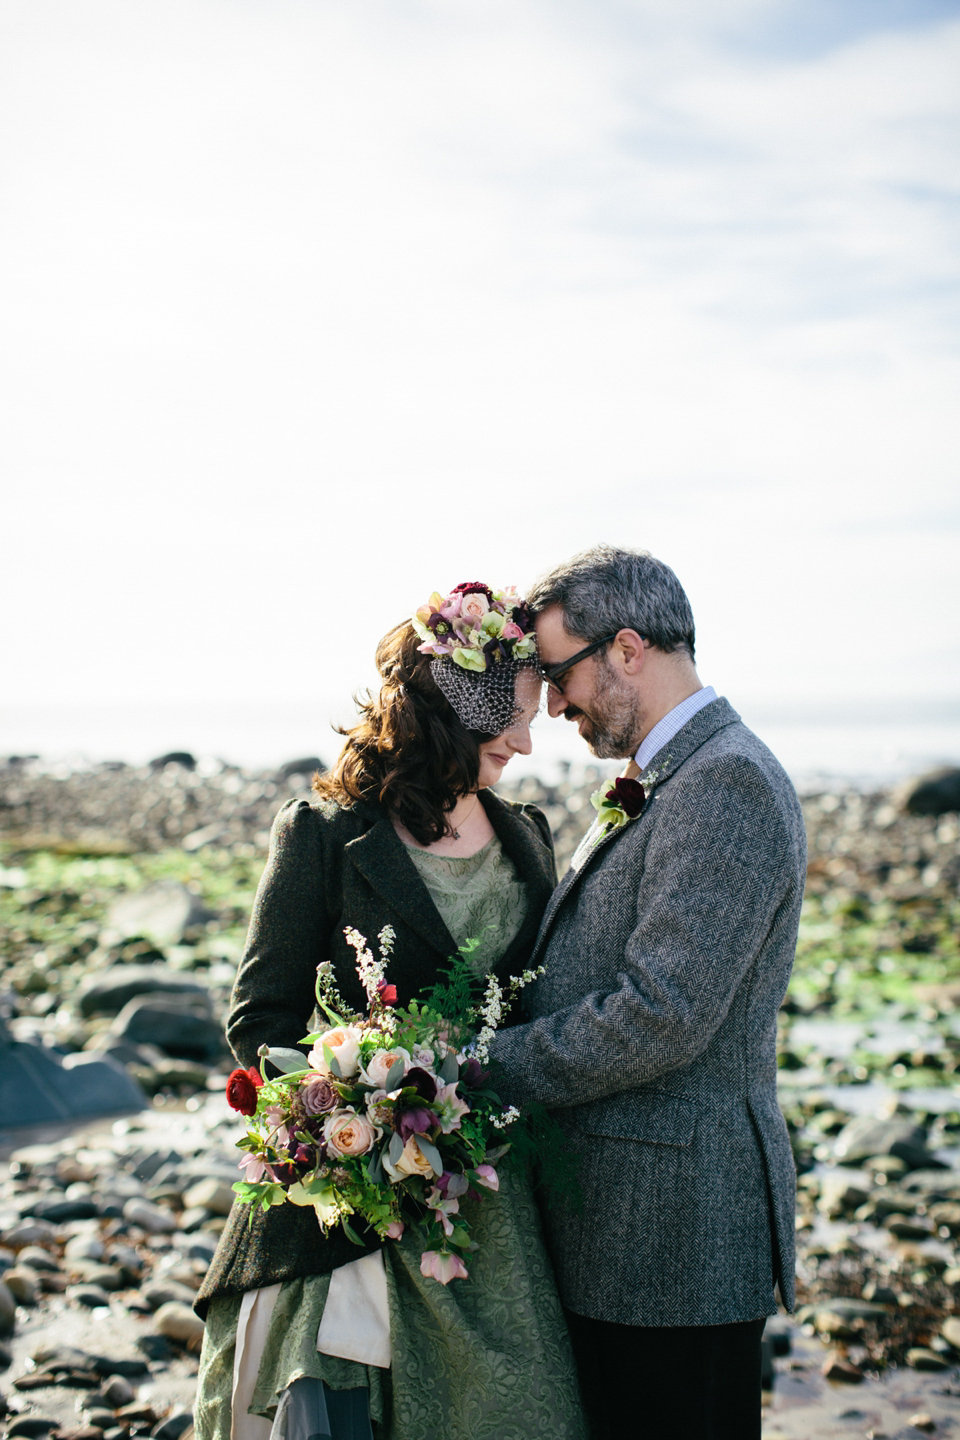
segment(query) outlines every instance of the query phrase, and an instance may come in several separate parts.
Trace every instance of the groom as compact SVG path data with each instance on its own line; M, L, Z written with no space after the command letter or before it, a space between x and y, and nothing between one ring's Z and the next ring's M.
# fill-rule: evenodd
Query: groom
M775 1312L774 1284L788 1308L793 1304L794 1168L787 1131L776 1100L776 1019L793 960L805 874L805 834L795 791L779 764L725 700L700 684L694 665L694 625L689 602L673 571L649 555L602 546L581 554L541 579L530 594L551 716L566 716L597 757L626 759L624 778L610 792L547 909L531 965L546 963L546 975L526 992L529 1022L499 1032L489 1053L502 1069L497 1088L510 1100L540 1102L556 1114L578 1163L584 1204L547 1211L548 1236L576 1352L593 1440L752 1440L760 1435L760 1341L765 1317Z

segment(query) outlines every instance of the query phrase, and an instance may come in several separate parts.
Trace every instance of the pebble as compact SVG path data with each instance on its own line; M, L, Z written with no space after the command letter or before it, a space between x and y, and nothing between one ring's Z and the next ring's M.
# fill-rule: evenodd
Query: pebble
M57 1228L51 1223L30 1218L21 1222L4 1231L3 1237L4 1245L14 1251L30 1246L56 1243Z
M191 1412L183 1412L178 1414L172 1414L155 1428L152 1433L155 1440L180 1440L193 1425L193 1416Z
M189 1306L193 1303L195 1292L190 1287L173 1279L160 1279L144 1286L141 1291L144 1300L155 1310L159 1310L162 1306L175 1302Z
M99 1261L103 1258L105 1251L104 1245L98 1236L80 1234L71 1237L64 1247L64 1258L72 1260L82 1260Z
M43 1436L58 1428L58 1422L54 1419L50 1419L40 1416L29 1415L20 1417L11 1422L7 1429L8 1440L16 1440L16 1437L34 1437Z
M31 1306L36 1303L40 1289L37 1274L25 1266L19 1265L6 1271L3 1278L3 1283L18 1304Z
M83 1412L86 1417L88 1425L103 1431L114 1424L114 1411L103 1408L98 1403L92 1403L89 1409L85 1406Z
M191 1186L183 1195L183 1205L189 1209L195 1207L211 1211L216 1215L225 1216L229 1215L236 1197L230 1185L215 1178L211 1177L202 1180Z
M926 1347L914 1347L907 1351L906 1362L912 1368L923 1371L940 1371L951 1368L951 1362L942 1355Z
M170 1210L140 1198L132 1198L123 1205L123 1217L128 1221L139 1226L150 1234L155 1235L171 1233L177 1229L176 1219Z
M136 1398L135 1390L126 1378L118 1375L114 1375L105 1381L101 1389L104 1400L115 1410L122 1406L131 1404Z
M6 1335L12 1332L15 1324L16 1310L16 1300L4 1281L0 1280L0 1335Z
M204 1331L203 1321L196 1315L188 1303L172 1301L164 1304L157 1310L154 1319L157 1331L161 1336L188 1344L193 1343L199 1344L202 1339Z
M109 1307L109 1294L99 1286L87 1284L80 1284L68 1287L66 1294L72 1300L78 1304L90 1309L101 1307Z
M821 1368L823 1374L827 1379L844 1383L860 1384L864 1379L863 1371L851 1362L841 1352L831 1352L825 1359Z

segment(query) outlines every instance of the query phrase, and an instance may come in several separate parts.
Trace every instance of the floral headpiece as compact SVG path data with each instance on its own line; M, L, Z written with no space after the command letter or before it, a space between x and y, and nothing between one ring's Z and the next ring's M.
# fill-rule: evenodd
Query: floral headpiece
M536 654L536 639L531 618L525 603L512 586L496 592L481 582L467 582L457 585L446 598L435 591L426 604L418 609L411 622L423 642L418 648L421 652L448 658L464 670L482 673L500 662L512 660L531 660Z
M537 642L529 609L513 587L496 592L481 582L460 583L446 598L435 592L410 620L423 642L418 650L431 656L430 673L441 692L466 728L490 735L502 734L520 721L524 708L517 702L517 682L521 671L536 670Z

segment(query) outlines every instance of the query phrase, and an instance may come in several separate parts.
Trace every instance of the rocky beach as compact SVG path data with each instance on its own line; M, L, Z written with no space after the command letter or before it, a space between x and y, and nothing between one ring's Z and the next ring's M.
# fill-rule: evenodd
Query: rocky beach
M0 1418L7 1435L87 1440L188 1439L201 1324L190 1307L230 1205L239 1126L222 1095L231 1060L222 1037L223 1018L274 813L286 798L307 793L317 757L304 757L268 774L171 754L142 769L118 764L71 770L24 758L0 763ZM953 1434L960 1428L960 823L955 778L921 788L875 793L833 789L802 796L809 841L808 885L793 983L780 1014L781 1099L797 1159L800 1310L768 1325L765 1438ZM592 814L588 798L601 773L587 766L546 785L529 778L500 792L542 805L554 830L562 869Z

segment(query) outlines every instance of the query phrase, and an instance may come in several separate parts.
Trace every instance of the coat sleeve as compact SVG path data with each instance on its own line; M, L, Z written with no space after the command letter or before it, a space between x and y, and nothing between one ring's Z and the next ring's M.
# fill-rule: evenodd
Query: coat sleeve
M321 833L322 819L306 801L291 800L279 811L272 829L268 861L257 890L247 940L235 982L227 1024L227 1040L242 1066L254 1065L260 1045L295 1047L308 1029L315 1003L316 966L325 958L329 932L329 919L324 895Z
M796 849L768 780L759 766L744 757L729 756L680 772L658 798L656 828L646 849L643 886L629 895L611 893L609 905L636 905L636 921L618 968L616 988L594 990L567 1007L496 1036L489 1055L499 1068L497 1090L512 1103L538 1102L553 1108L574 1106L632 1089L690 1063L705 1049L727 1013L737 987L757 955L780 907L798 878ZM591 951L601 955L606 935L601 930L578 938L582 966L589 971Z

